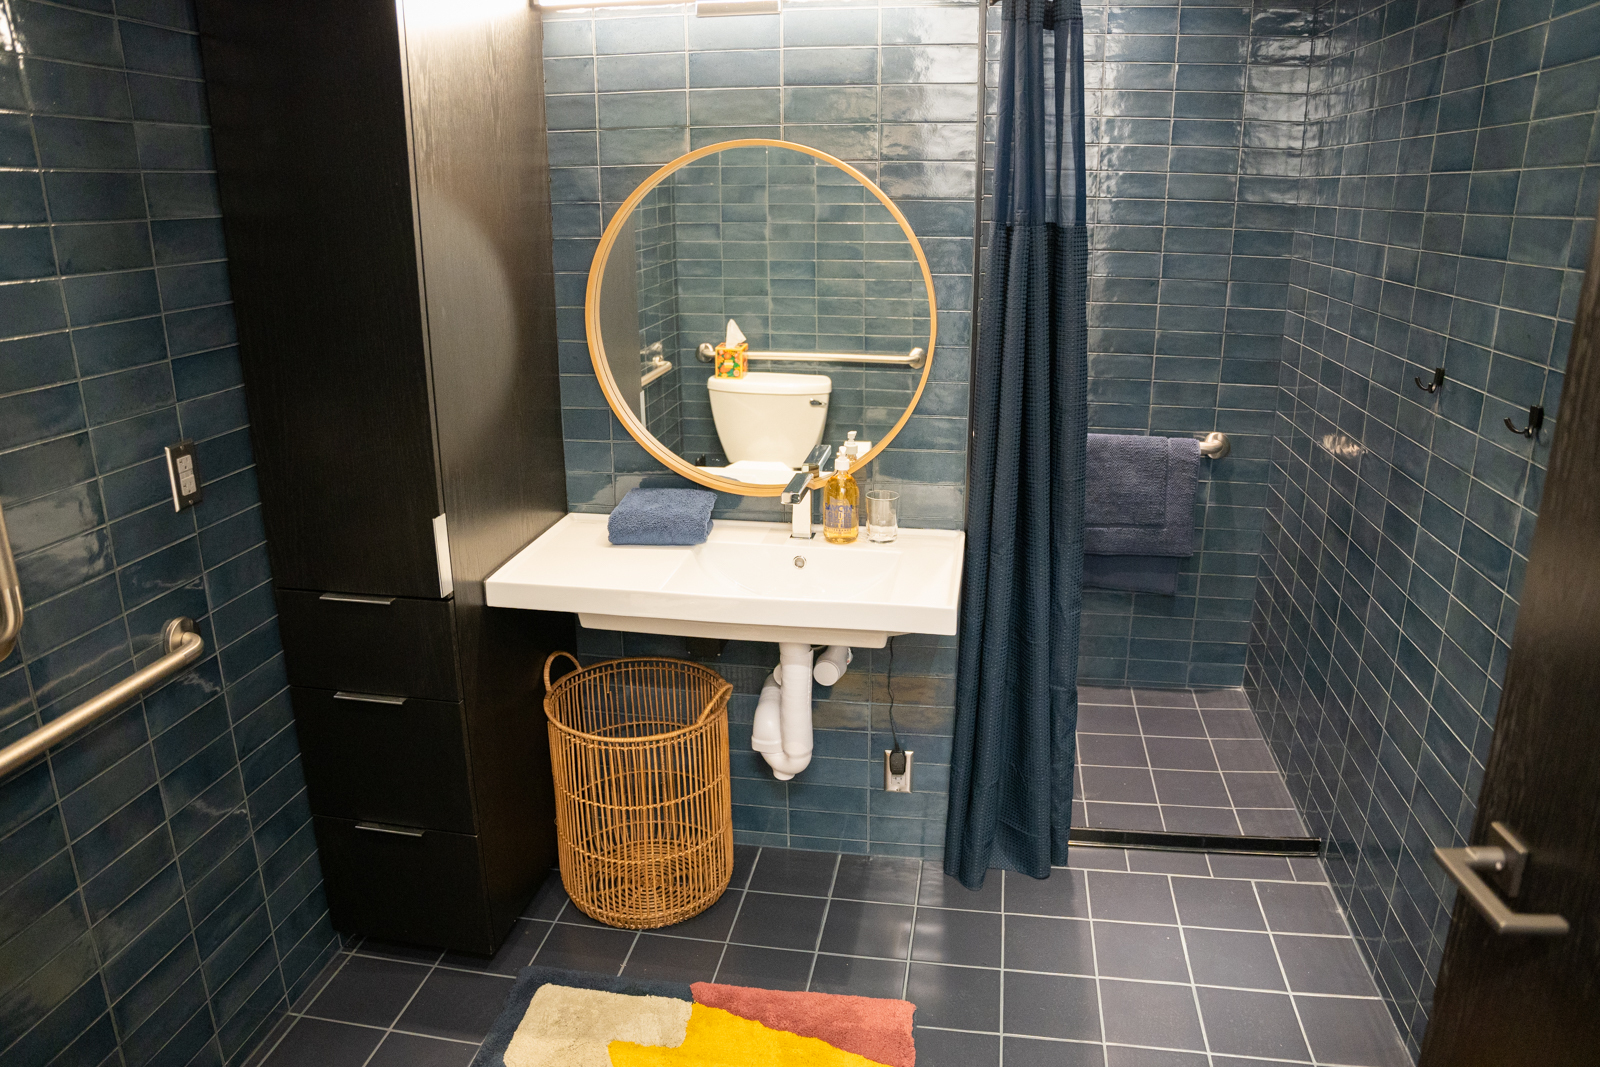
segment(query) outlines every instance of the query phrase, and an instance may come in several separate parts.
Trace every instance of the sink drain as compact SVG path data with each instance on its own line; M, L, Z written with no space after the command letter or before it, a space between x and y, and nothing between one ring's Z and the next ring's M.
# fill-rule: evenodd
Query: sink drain
M795 568L804 568L807 562L805 556L796 556L793 561Z

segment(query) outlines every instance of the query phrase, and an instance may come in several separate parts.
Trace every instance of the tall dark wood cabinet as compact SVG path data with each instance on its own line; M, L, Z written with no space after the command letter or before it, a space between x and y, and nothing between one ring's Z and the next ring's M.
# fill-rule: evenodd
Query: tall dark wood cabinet
M230 268L261 495L303 766L333 921L341 931L480 953L492 953L554 859L553 811L539 669L548 650L572 647L572 617L485 607L483 579L565 513L539 13L529 4L478 15L448 0L196 0Z

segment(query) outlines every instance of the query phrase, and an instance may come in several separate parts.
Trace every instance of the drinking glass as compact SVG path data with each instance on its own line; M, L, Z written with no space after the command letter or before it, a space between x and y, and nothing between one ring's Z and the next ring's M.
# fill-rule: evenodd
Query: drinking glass
M897 507L899 493L891 490L872 490L867 493L868 515L868 539L874 542L893 542L898 536Z

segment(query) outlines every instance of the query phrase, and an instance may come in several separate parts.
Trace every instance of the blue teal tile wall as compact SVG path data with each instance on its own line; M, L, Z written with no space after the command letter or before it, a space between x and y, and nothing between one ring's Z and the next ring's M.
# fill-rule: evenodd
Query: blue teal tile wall
M244 409L193 22L187 0L111 0L72 7L19 0L0 10L0 399L0 491L28 613L18 648L0 663L0 743L9 743L156 658L159 630L170 616L193 616L208 646L200 665L0 785L0 1063L231 1064L241 1062L337 946L326 913L291 721ZM171 507L161 447L186 436L196 440L206 500L181 515Z
M872 465L867 478L900 491L903 525L960 529L965 511L967 379L970 356L981 28L978 3L844 3L795 5L778 15L698 18L681 7L662 11L549 13L544 26L569 508L606 513L632 486L678 483L630 437L608 409L591 368L581 317L585 278L604 223L622 200L657 166L694 147L741 137L779 138L814 146L844 159L876 181L906 213L932 264L940 320L928 391L900 439ZM777 661L776 646L732 642L715 663L734 682L735 826L740 841L890 854L937 855L942 847L953 696L954 639L908 636L894 642L895 723L906 747L917 749L917 794L888 796L881 791L881 749L889 747L889 651L858 650L856 665L834 689L818 691L816 762L792 783L779 783L748 749L749 724L762 677ZM682 639L580 630L581 652L591 658L628 654L688 654ZM722 497L716 515L777 521L788 516L771 498Z
M1084 684L1213 687L1242 685L1260 549L1294 219L1310 24L1308 8L1235 0L1146 6L1084 5L1090 242L1089 431L1198 437L1213 430L1228 433L1233 449L1225 460L1203 460L1195 518L1199 550L1181 569L1177 594L1169 597L1094 590L1085 591L1079 678ZM998 12L989 18L988 135L992 139L999 47Z
M1248 689L1308 824L1326 840L1325 862L1402 1032L1416 1045L1425 1027L1455 892L1430 859L1431 848L1464 844L1474 817L1560 394L1581 278L1600 192L1600 6L1580 0L1391 0L1319 4L1307 99L1307 118L1270 470L1263 562L1249 649ZM1546 431L1534 442L1509 434L1502 419L1521 420L1535 403L1547 409ZM1431 396L1415 385L1442 364L1448 381Z

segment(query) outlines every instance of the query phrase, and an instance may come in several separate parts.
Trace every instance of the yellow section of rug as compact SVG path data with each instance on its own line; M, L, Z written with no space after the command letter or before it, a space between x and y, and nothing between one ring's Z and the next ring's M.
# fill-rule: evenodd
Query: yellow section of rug
M635 996L546 984L536 992L504 1055L506 1067L613 1067L606 1045L617 1040L648 1045L679 1045L684 1039L692 1008L690 1001L650 996Z
M850 1052L843 1051L821 1040L780 1031L716 1008L694 1004L683 1042L675 1047L659 1047L626 1040L613 1040L609 1047L611 1067L884 1067L876 1062Z

